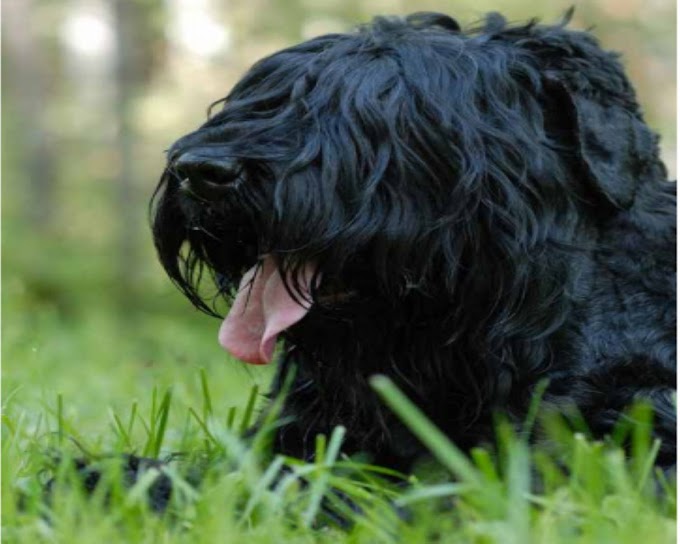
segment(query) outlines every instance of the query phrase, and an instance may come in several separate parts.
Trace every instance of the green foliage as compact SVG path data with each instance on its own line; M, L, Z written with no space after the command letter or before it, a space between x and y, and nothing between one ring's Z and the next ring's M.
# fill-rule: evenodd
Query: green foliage
M314 463L270 455L264 444L276 424L274 414L264 419L257 435L245 441L242 431L252 425L257 386L252 387L247 401L234 411L229 425L213 407L213 395L222 384L208 383L206 370L186 370L186 378L197 385L191 400L202 409L184 405L170 391L153 388L146 418L141 404L133 401L126 414L113 411L111 429L86 436L77 433L77 421L69 415L69 403L78 404L78 398L61 395L36 414L18 404L18 394L5 399L3 410L3 536L7 542L216 542L418 542L523 543L532 542L633 543L642 538L655 543L675 541L675 491L673 481L652 469L656 446L649 438L650 411L644 406L633 407L616 440L632 443L630 460L613 441L595 442L569 431L559 416L543 423L550 440L543 446L531 447L502 420L498 426L498 452L477 448L469 458L451 444L387 378L379 376L372 381L377 392L429 449L437 462L421 467L417 476L408 477L340 454L345 430L337 427L329 437L318 436ZM157 469L148 470L131 489L123 488L119 454L131 450L170 461L162 470L172 481L175 490L168 512L160 516L148 510L145 495L159 473ZM87 458L103 472L103 480L92 497L84 496L73 468L74 458ZM57 482L49 507L41 487L41 469L51 464ZM342 530L337 524L338 519L348 520L352 527Z

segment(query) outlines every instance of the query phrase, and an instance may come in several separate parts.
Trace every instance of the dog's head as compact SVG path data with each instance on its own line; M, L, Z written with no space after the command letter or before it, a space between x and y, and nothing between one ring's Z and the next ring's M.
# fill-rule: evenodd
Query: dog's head
M508 26L500 16L491 13L481 27L464 33L453 19L440 14L416 14L405 19L380 18L352 33L322 36L273 54L254 65L202 127L178 140L169 151L168 164L154 198L153 232L160 259L169 275L199 309L214 312L199 288L206 271L220 294L233 298L232 309L220 332L223 344L242 359L263 363L270 358L277 335L283 333L301 349L322 360L325 345L354 359L413 354L414 366L425 349L413 335L427 330L427 349L458 345L461 358L469 351L503 360L508 338L527 343L550 334L563 319L573 248L587 240L594 223L631 206L640 183L663 175L655 137L644 124L633 91L615 55L603 51L592 36L557 26Z

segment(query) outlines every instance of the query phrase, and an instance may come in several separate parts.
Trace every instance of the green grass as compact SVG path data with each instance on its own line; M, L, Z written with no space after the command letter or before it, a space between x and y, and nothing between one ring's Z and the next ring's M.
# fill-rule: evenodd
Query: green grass
M524 430L541 421L549 439L542 446L530 446L499 420L499 451L476 449L468 456L456 449L383 376L373 379L374 390L429 448L435 461L421 466L397 486L394 473L340 454L344 430L338 427L329 437L318 437L316 462L312 464L268 454L267 437L273 421L250 443L241 438L254 416L271 377L271 369L246 366L228 358L215 343L216 321L187 310L187 304L168 288L150 286L135 312L122 318L108 298L66 291L71 278L57 281L61 296L50 296L50 289L39 289L29 267L14 275L11 265L3 288L2 539L9 543L63 542L68 544L101 542L196 543L366 542L543 543L662 543L675 541L675 484L656 475L653 463L656 445L649 438L649 415L644 406L635 408L629 418L639 423L618 428L615 441L597 442L568 431L559 418L545 419L535 405ZM147 510L144 494L157 475L151 470L131 489L121 489L117 451L167 459L179 451L167 470L176 487L170 510L162 517ZM105 469L104 483L90 500L74 485L69 460L87 456ZM42 500L41 483L54 474L59 482L49 511ZM348 531L338 528L327 516L328 509L336 511L355 523ZM615 443L628 439L633 445L630 460ZM337 491L361 507L361 514L350 508ZM202 485L195 487L196 472L188 468L201 467ZM544 486L540 491L531 483L538 475ZM63 305L70 296L87 298ZM75 271L88 263L70 263ZM63 462L54 464L56 451Z

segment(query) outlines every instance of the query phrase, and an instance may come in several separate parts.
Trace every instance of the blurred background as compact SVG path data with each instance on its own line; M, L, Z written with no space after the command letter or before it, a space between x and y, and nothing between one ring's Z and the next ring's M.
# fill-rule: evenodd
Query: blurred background
M537 2L533 0L163 0L5 0L2 4L2 161L3 273L2 308L4 393L25 403L49 402L56 391L70 394L77 410L101 422L100 406L126 396L134 385L140 395L150 383L170 384L190 394L196 384L185 376L188 368L208 367L226 404L239 403L250 382L266 383L270 369L255 369L228 360L215 341L219 322L195 312L166 279L155 259L147 223L147 203L164 164L164 151L175 139L205 121L208 104L223 96L254 61L292 43L324 33L346 30L376 14L403 14L424 10L448 12L465 25L475 22L487 11L497 10L516 22L536 16L547 22L557 21L570 4L577 5L572 28L591 28L607 49L622 51L627 70L638 91L648 121L662 136L663 154L672 179L676 169L675 3L671 0L560 0Z

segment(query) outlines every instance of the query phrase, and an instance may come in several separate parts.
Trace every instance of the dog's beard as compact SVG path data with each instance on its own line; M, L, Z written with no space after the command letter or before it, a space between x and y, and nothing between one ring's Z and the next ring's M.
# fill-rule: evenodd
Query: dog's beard
M302 319L311 307L311 284L315 275L315 267L311 264L306 264L297 279L298 287L295 297L291 293L279 272L274 258L267 255L262 261L250 269L242 278L230 310L220 327L219 342L228 351L238 359L253 364L265 364L271 361L278 335Z

